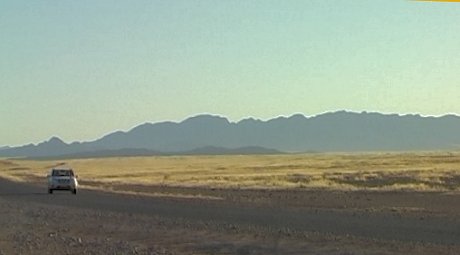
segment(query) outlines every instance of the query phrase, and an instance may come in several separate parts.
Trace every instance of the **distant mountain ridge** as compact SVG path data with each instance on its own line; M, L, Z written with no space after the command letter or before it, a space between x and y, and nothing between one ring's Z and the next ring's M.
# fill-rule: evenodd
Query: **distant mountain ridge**
M145 149L128 149L106 150L88 151L76 153L55 155L29 156L30 159L48 160L63 159L95 158L108 157L122 157L145 156L157 156L200 155L267 155L282 154L284 153L276 150L259 147L246 147L231 149L209 146L189 151L171 152L162 152Z
M36 145L31 144L19 147L0 149L0 156L29 157L41 157L78 154L96 154L102 151L128 150L142 152L155 152L159 154L189 153L222 154L234 153L231 149L246 148L262 148L269 151L296 152L316 151L321 152L385 151L442 150L456 150L460 148L460 117L455 115L447 115L439 117L425 117L418 115L406 115L339 111L308 117L298 114L287 117L280 117L264 121L251 118L244 119L238 122L231 122L224 117L213 115L200 115L189 118L181 122L144 123L126 132L120 131L111 133L97 140L89 142L75 142L68 145L56 137ZM246 153L240 150L241 155ZM246 151L250 154L251 150Z

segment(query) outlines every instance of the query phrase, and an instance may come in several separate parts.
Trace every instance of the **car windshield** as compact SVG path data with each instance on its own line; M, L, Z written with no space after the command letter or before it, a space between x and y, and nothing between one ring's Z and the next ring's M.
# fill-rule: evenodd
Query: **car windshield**
M52 176L73 176L73 172L70 170L66 170L54 169L52 172Z

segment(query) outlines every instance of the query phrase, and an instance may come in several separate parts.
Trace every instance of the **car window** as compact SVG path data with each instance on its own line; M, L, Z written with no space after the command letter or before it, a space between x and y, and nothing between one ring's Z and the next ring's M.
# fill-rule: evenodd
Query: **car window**
M73 173L71 171L67 170L53 170L52 175L53 176L73 176Z

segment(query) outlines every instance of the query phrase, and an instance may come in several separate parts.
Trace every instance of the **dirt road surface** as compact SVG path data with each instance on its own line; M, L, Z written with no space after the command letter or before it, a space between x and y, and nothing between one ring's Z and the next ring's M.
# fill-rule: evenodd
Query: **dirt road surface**
M117 188L152 195L126 194L81 189L76 196L68 192L56 192L52 195L47 194L45 185L18 183L0 179L0 254L226 254L460 254L460 194L403 192L369 192L363 191L345 192L320 190L238 190L134 186ZM160 191L169 196L158 195Z

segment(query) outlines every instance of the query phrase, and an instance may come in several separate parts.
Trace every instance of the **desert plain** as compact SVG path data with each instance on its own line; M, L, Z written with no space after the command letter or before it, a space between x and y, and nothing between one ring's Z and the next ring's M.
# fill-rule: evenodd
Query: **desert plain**
M259 155L128 157L32 160L16 158L0 158L0 254L412 254L460 254L460 152L438 151L432 152L328 153ZM47 195L46 176L51 167L70 166L78 173L80 189L76 196L64 191Z

